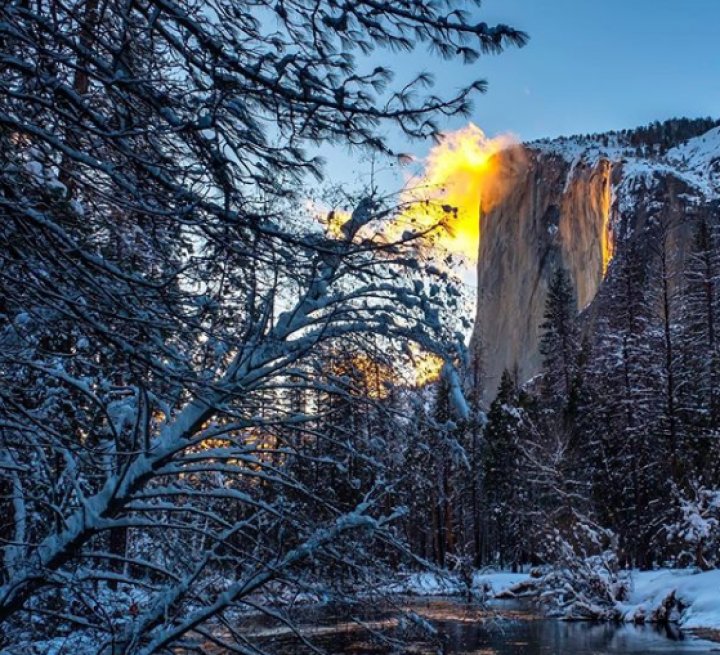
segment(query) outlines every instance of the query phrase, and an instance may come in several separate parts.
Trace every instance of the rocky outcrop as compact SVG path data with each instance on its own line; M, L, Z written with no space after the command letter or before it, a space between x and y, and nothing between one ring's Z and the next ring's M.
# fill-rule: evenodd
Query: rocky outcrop
M541 362L538 346L548 284L555 267L564 266L573 281L578 311L587 310L600 289L615 248L623 248L628 239L639 238L653 221L666 220L678 226L673 232L673 248L681 257L692 232L692 218L706 211L710 202L720 194L720 177L716 165L720 156L720 130L710 132L702 148L691 142L656 159L638 155L618 142L603 146L596 141L573 139L518 146L499 154L502 176L511 189L481 217L480 243L477 271L478 296L476 321L471 346L474 356L482 360L485 399L492 399L504 368L517 368L520 381L529 379L539 371Z

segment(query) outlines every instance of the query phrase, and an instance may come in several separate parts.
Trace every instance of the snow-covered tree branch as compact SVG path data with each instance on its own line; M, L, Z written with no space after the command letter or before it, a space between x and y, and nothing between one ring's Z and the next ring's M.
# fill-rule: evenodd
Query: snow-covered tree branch
M108 652L159 652L212 635L224 616L260 607L271 613L266 595L341 593L348 580L371 575L381 560L362 545L379 538L386 553L395 539L386 524L397 515L378 428L381 414L393 417L392 382L406 374L416 352L434 353L450 365L458 356L452 316L457 298L452 277L418 257L419 231L392 243L381 232L393 208L365 198L336 237L327 236L300 208L304 173L319 173L322 165L309 148L336 141L389 153L380 136L385 125L417 138L436 134L438 114L463 114L481 82L472 82L451 98L431 94L424 74L400 90L388 88L392 72L381 67L364 72L362 54L374 49L425 47L467 60L525 41L525 35L507 26L475 23L453 3L293 2L40 0L5 2L0 9L0 429L0 544L4 562L0 585L0 620L7 639L32 616L43 616L50 637L74 626L93 633ZM463 403L455 372L447 368L456 402ZM325 586L327 569L343 570L335 585Z

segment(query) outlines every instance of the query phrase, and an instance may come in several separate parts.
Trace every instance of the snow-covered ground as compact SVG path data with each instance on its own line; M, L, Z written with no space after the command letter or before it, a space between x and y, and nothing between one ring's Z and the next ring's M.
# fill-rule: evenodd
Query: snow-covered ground
M670 617L685 628L692 629L704 628L720 630L720 570L705 572L696 572L692 570L677 570L663 569L656 571L639 571L632 574L632 585L629 599L618 606L625 620L629 621L649 616L674 591L675 597L684 609L676 612Z

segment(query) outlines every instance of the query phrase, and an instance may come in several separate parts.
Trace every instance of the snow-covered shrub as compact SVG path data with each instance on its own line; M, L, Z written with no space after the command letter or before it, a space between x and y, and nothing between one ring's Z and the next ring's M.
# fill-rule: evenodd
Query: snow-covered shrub
M549 612L570 620L596 619L605 620L614 620L618 618L617 602L626 599L629 589L629 582L620 569L616 552L612 547L602 548L603 542L612 544L613 540L607 531L593 529L585 524L584 529L590 541L594 540L599 549L593 554L575 544L556 530L547 538L546 549L553 565L551 571L543 576L538 583L541 601L548 606Z

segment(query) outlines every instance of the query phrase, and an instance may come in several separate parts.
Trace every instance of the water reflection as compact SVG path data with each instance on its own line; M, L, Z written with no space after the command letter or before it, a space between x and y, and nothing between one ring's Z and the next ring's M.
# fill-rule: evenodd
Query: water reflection
M516 620L510 622L504 621L497 625L478 625L443 622L439 627L447 636L447 653L462 653L510 655L532 655L549 654L566 655L639 654L673 653L677 655L688 653L708 653L716 651L713 644L692 639L684 639L682 633L652 626L620 626L582 622L572 623L548 620L523 621Z
M572 655L639 654L652 655L666 653L684 655L720 652L720 645L687 637L675 627L598 624L585 622L573 623L544 619L530 607L515 603L494 603L489 610L481 610L450 599L434 599L408 603L407 608L432 621L442 635L441 654L460 653L471 655ZM368 643L359 633L356 639L349 638L340 643L337 639L323 644L335 655L366 655L383 652L381 648ZM438 645L416 642L406 653L438 653Z

